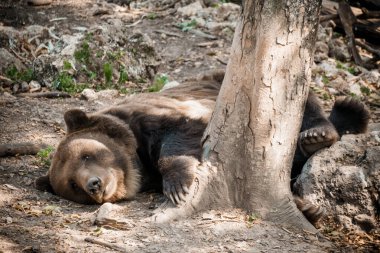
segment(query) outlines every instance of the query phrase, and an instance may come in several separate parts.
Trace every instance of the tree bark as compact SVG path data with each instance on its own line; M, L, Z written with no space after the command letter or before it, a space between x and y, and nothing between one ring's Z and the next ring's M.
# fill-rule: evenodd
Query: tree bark
M212 207L238 207L260 215L264 219L303 229L314 230L295 206L290 188L290 171L309 87L318 22L321 1L289 1L260 0L258 1L244 1L243 10L234 35L231 54L222 87L217 100L215 110L203 137L203 164L197 171L198 175L194 184L188 201L182 207L159 209L154 219L160 220L164 217L175 217L174 213L183 214Z

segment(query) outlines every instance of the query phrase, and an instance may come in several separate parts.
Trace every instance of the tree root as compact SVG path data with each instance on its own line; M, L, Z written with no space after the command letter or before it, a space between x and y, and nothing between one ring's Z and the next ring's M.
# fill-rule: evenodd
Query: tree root
M216 168L209 163L204 163L197 167L196 174L194 181L189 190L189 194L186 195L186 200L178 205L176 206L169 200L167 200L160 206L154 211L154 215L149 219L155 223L166 223L176 219L183 218L191 215L194 213L205 209L215 202L214 197L215 196L211 196L210 189L211 182L213 182L215 178L217 172ZM227 201L226 199L223 201Z

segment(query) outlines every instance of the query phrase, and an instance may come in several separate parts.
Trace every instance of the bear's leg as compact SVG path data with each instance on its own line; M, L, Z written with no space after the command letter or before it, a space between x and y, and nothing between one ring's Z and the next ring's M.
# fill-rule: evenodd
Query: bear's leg
M357 134L366 132L370 116L369 110L365 106L365 105L358 100L351 97L342 97L336 99L333 108L329 117L329 119L333 124L341 137L344 134Z
M160 172L161 172L163 180L163 191L164 195L168 197L174 204L178 204L185 200L185 195L189 193L189 189L194 179L195 170L199 163L198 159L192 156L182 155L177 156L171 156L161 157L158 162Z
M312 92L310 92L307 100L304 114L301 127L301 131L299 135L298 141L298 145L296 149L291 172L291 186L293 189L293 185L296 179L300 174L304 165L309 157L314 153L319 150L323 148L331 146L335 142L339 139L339 135L334 126L326 117L318 99Z
M301 128L301 132L299 136L299 148L305 157L309 157L310 156L317 151L323 148L331 146L334 143L339 139L339 135L334 126L327 118L324 113L322 108L317 98L314 94L310 92L308 98L306 105L303 119Z

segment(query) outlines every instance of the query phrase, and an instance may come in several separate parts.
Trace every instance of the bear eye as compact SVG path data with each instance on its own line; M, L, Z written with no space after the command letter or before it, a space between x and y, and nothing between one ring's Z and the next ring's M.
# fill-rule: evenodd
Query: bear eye
M81 159L85 161L90 159L90 155L86 154L85 154L81 156Z
M69 182L70 186L73 190L77 190L79 188L77 184L76 185L75 181L71 180Z

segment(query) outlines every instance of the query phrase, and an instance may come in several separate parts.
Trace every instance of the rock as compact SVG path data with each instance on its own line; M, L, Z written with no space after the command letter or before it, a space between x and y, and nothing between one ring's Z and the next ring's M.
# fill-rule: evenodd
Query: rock
M106 225L111 226L115 228L122 229L130 229L136 226L132 220L121 218L125 215L122 214L123 211L121 206L110 203L104 203L98 210L95 217L91 220L94 224L95 225L99 225L101 226Z
M369 232L373 229L376 228L376 222L374 218L364 214L359 214L354 217L354 221L361 227L361 229L367 232Z
M23 81L21 84L21 92L28 92L30 88L29 84L27 82Z
M355 95L359 97L361 97L362 96L361 87L358 83L355 83L351 84L348 88L350 93Z
M224 3L217 8L215 8L215 16L216 20L221 21L236 21L238 17L240 9L240 6L236 4L232 3Z
M30 36L34 36L42 34L43 32L46 28L46 27L38 25L30 25L25 28L26 33Z
M41 86L39 82L32 80L29 84L30 92L34 92L39 91L41 90Z
M98 96L96 92L92 89L84 89L81 94L81 97L87 100L92 101L98 99Z
M317 41L318 41L322 42L327 43L331 40L333 32L333 29L330 27L324 27L321 25L320 24L318 29L317 36Z
M26 69L25 65L15 56L8 51L4 48L0 48L0 60L1 58L0 65L0 73L6 73L10 68L14 67L19 71Z
M367 71L361 75L361 77L365 82L369 84L373 84L376 85L377 88L380 88L380 75L379 71L375 70L371 70L373 71Z
M12 93L14 94L18 92L20 87L20 84L17 83L13 85L12 89Z
M314 61L318 63L322 61L327 59L328 58L329 48L327 44L323 42L319 41L316 42L315 50Z
M296 192L303 198L326 209L327 213L335 217L338 223L344 227L366 231L368 231L376 225L375 219L377 211L377 206L380 200L379 194L373 194L380 192L380 139L375 138L380 132L378 130L367 134L355 135L345 135L337 142L329 148L321 150L311 157L305 165L301 174L298 178L294 186Z
M340 36L339 38L333 39L329 42L329 54L330 56L335 58L340 61L345 62L350 61L351 57L351 55L346 44Z
M178 86L180 83L176 81L173 81L166 83L160 91L164 91L164 90Z
M329 82L328 85L336 90L340 91L349 89L348 86L347 82L341 75L337 75L335 79Z
M117 97L119 94L120 93L116 90L109 89L107 90L102 90L98 92L97 93L98 97L104 99L111 99Z
M186 17L194 16L203 9L203 8L200 2L197 1L193 3L183 7L181 7L177 9L177 13L178 13L183 16Z
M236 22L208 22L206 25L207 29L208 29L212 32L218 33L219 32L220 32L227 27L233 30L234 30L236 26Z

